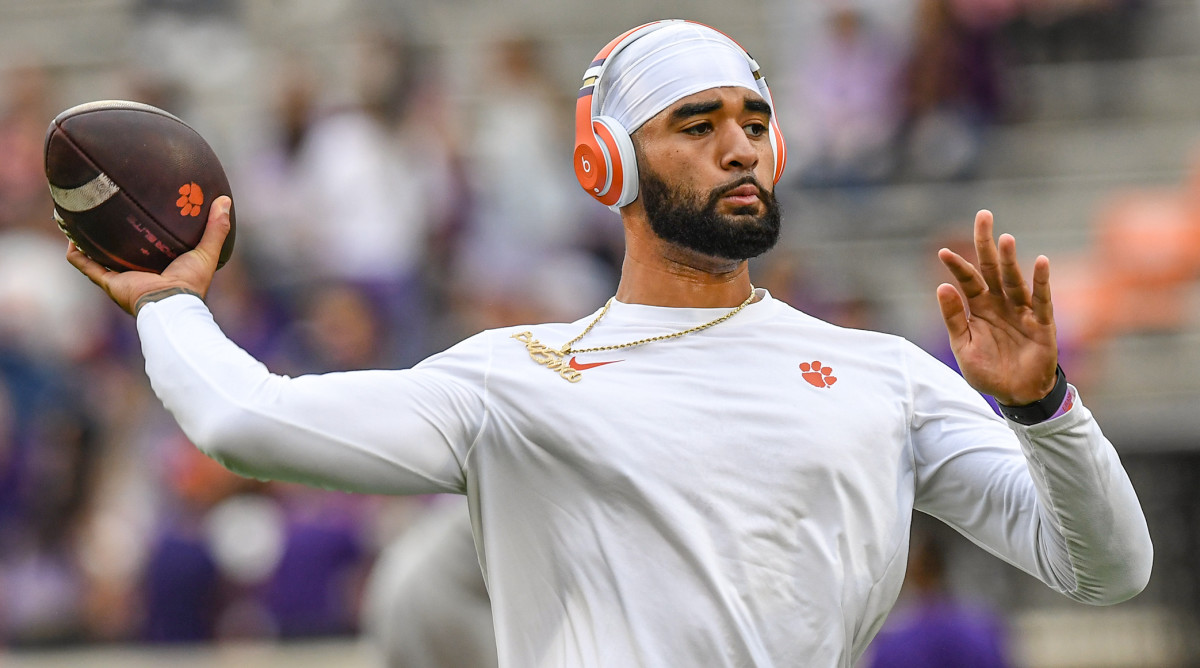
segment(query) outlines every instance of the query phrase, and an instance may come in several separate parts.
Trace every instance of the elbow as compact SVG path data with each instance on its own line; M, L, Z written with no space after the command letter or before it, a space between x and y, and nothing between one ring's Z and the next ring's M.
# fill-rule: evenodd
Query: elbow
M1085 579L1082 575L1077 578L1078 586L1070 596L1080 602L1100 606L1114 605L1132 599L1145 589L1151 576L1153 560L1153 547L1147 534L1144 540L1123 550L1118 550L1114 560L1096 576Z
M202 415L177 419L187 438L200 450L229 470L242 475L253 475L250 464L254 438L250 411L236 405L227 405L218 410L209 411Z
M1121 583L1121 587L1116 588L1110 601L1105 603L1110 605L1131 599L1143 591L1148 584L1151 576L1153 563L1153 548L1150 540L1147 535L1144 547L1136 551L1136 555L1129 558L1125 570L1125 576Z

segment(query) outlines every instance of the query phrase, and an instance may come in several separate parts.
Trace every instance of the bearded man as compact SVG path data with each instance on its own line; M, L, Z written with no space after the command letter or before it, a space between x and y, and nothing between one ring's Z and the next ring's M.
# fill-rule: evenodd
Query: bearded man
M993 217L984 210L974 219L978 266L945 249L939 255L956 281L936 290L962 377L901 338L823 323L752 287L747 260L772 247L782 220L773 193L785 156L769 92L754 60L719 31L681 20L638 27L609 44L587 70L577 109L576 174L588 193L619 211L627 243L620 284L610 302L582 320L484 331L407 370L362 371L293 378L274 375L223 336L203 302L228 225L228 200L216 206L199 249L178 258L162 275L108 272L71 248L67 258L136 317L148 374L158 395L196 445L236 473L373 494L466 494L475 546L491 599L500 666L852 666L881 625L901 588L914 508L940 518L989 551L1077 601L1108 605L1138 594L1149 578L1152 548L1140 504L1112 446L1059 368L1046 257L1035 260L1031 287L1022 276L1012 236L993 237ZM1006 416L995 415L978 392L995 395Z

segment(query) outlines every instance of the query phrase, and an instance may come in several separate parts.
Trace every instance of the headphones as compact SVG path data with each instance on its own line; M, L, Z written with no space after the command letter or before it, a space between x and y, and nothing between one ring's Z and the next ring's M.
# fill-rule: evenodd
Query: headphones
M615 38L598 53L585 72L577 101L575 117L576 134L573 167L580 185L593 197L615 211L635 200L638 193L638 173L635 151L628 131L614 117L599 115L599 101L594 94L612 58L635 40L671 24L683 22L708 27L693 21L671 19L648 23L634 28ZM774 158L774 181L778 183L786 163L786 147L773 112L770 122L769 132ZM742 48L761 95L775 109L765 78L761 74L759 64Z

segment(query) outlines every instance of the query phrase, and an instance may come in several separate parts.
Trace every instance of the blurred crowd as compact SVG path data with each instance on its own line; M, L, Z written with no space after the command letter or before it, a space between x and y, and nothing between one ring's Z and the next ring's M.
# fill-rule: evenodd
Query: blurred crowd
M195 641L229 637L294 637L352 633L357 626L363 583L377 553L432 501L349 495L234 477L194 449L157 403L144 380L133 322L63 262L65 243L49 216L52 207L41 166L42 137L57 110L51 73L33 63L6 71L0 132L0 313L0 594L0 642L19 646L114 640ZM281 55L262 140L227 167L235 197L237 252L215 279L209 305L229 337L278 372L291 375L353 369L405 367L482 328L509 323L580 318L612 293L620 254L620 228L575 185L569 166L569 96L548 84L538 43L517 37L495 44L496 67L484 83L490 104L464 129L458 126L427 54L383 30L364 30L352 63L354 99L329 100L319 65L302 54ZM129 96L176 112L189 93L180 81L143 78Z
M1113 60L1132 56L1137 48L1141 0L915 0L911 2L884 3L888 9L871 11L853 2L834 2L821 16L823 34L799 47L787 114L792 131L788 133L792 177L804 185L845 186L900 180L943 180L974 176L989 127L1024 114L1024 91L1014 90L1005 74L1010 67L1033 63ZM1119 84L1095 81L1094 103L1099 113L1121 95Z
M427 509L432 500L349 495L234 477L196 451L156 402L143 376L134 323L64 262L65 241L55 228L41 164L43 135L61 103L52 72L32 61L0 70L0 482L0 645L33 646L120 640L171 642L243 637L299 637L355 632L364 583L376 555ZM263 139L228 162L238 224L235 258L218 273L209 300L216 319L233 340L278 372L291 375L349 369L406 367L480 329L521 322L576 319L595 309L614 289L622 251L617 219L578 189L569 167L573 92L554 84L539 42L522 36L499 41L477 85L487 103L476 109L454 108L435 53L376 25L359 40L352 68L354 98L329 100L327 72L306 53L281 53L272 70ZM881 34L869 14L845 5L830 12L823 37L793 69L786 131L794 160L785 188L860 186L906 179L970 179L988 128L1019 112L1018 96L1004 89L1003 69L1018 59L1109 58L1131 50L1137 0L918 0L910 35ZM797 256L783 252L762 260L765 287L824 318L851 325L871 325L859 298L806 292L794 279ZM189 82L159 76L115 93L177 111L187 103ZM166 20L188 3L144 2L141 34L152 42ZM204 3L220 17L225 3Z

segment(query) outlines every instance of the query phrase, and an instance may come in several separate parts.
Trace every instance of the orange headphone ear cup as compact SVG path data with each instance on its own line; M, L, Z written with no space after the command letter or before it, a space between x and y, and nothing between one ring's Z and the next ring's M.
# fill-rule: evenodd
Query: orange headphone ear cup
M628 132L615 118L608 116L598 116L592 119L592 129L599 142L605 149L611 176L607 190L598 195L597 199L615 210L634 201L638 193L638 170L635 150Z
M595 87L589 85L582 89L576 104L576 125L575 148L573 156L573 169L581 187L591 195L597 197L606 192L611 171L608 165L609 161L604 148L600 146L592 125L592 95Z
M583 85L577 98L575 119L576 135L573 163L574 171L580 184L590 195L615 210L635 200L638 190L637 163L631 139L622 125L612 117L594 116L593 98L606 62L629 43L676 20L650 22L631 29L611 41L596 55L583 77Z
M608 167L608 157L601 146L595 144L594 137L592 142L578 142L574 153L573 162L574 170L578 181L585 191L594 197L599 198L602 192L606 192L610 171Z

